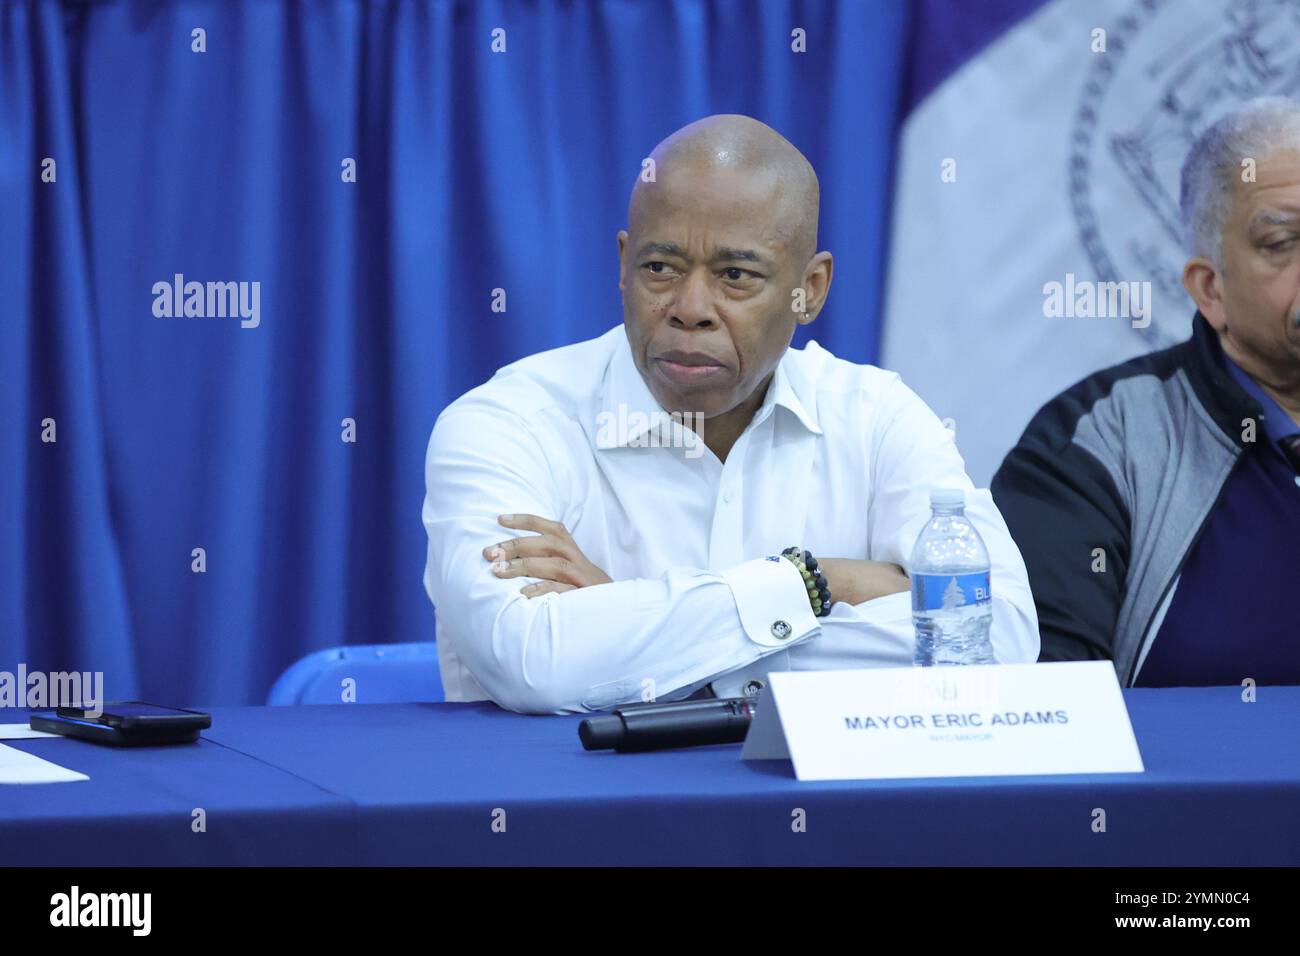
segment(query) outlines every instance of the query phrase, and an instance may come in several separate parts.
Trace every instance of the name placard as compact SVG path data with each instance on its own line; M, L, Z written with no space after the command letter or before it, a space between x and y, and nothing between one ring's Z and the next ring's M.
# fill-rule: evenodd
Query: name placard
M823 780L1139 772L1145 771L1112 663L1103 661L1030 664L772 672L742 750L741 759L791 759L798 780Z

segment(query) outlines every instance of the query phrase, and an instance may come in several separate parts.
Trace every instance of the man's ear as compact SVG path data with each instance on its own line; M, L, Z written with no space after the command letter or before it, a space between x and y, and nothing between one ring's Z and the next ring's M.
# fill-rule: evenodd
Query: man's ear
M1226 329L1227 317L1223 306L1220 273L1208 258L1197 256L1188 260L1184 267L1181 278L1182 284L1208 322L1220 334Z
M625 269L624 254L628 237L628 233L624 230L620 230L617 235L617 243L619 259L619 287L620 291L624 290L625 278Z
M830 252L823 251L816 254L809 262L805 269L801 288L805 289L805 311L799 315L797 320L799 324L808 324L815 320L823 307L828 295L833 275L833 258Z

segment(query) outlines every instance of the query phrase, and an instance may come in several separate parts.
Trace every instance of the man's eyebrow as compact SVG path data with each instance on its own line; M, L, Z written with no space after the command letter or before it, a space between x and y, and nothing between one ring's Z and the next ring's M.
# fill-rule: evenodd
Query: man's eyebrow
M764 265L768 264L766 258L754 250L721 247L714 250L710 262L735 261L744 261ZM661 255L684 259L689 258L680 245L671 242L649 241L640 247L637 258L643 258L648 255Z
M1256 214L1251 221L1251 227L1258 225L1287 225L1295 223L1300 217L1296 212L1285 212L1276 210L1266 209Z
M638 252L638 259L650 254L656 254L682 258L687 258L684 251L677 243L651 241L642 245Z
M712 261L747 261L762 264L766 263L765 258L755 251L723 247L715 250Z

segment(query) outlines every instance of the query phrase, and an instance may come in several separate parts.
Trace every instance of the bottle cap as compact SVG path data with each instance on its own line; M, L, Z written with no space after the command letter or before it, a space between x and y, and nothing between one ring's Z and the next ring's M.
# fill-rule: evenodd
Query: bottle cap
M937 508L943 508L964 507L965 501L965 492L961 489L945 488L947 489L933 489L930 494L930 501L932 509Z

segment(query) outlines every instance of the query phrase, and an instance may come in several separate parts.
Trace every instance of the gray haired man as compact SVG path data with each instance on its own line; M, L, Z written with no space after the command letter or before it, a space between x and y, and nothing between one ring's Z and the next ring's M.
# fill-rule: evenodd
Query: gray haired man
M1213 124L1193 143L1182 169L1181 204L1189 251L1181 281L1196 305L1191 337L1181 344L1096 373L1056 397L1037 413L995 477L991 490L1026 560L1041 629L1041 660L1111 659L1123 684L1153 686L1300 682L1296 587L1300 580L1300 106L1286 98L1249 101Z

